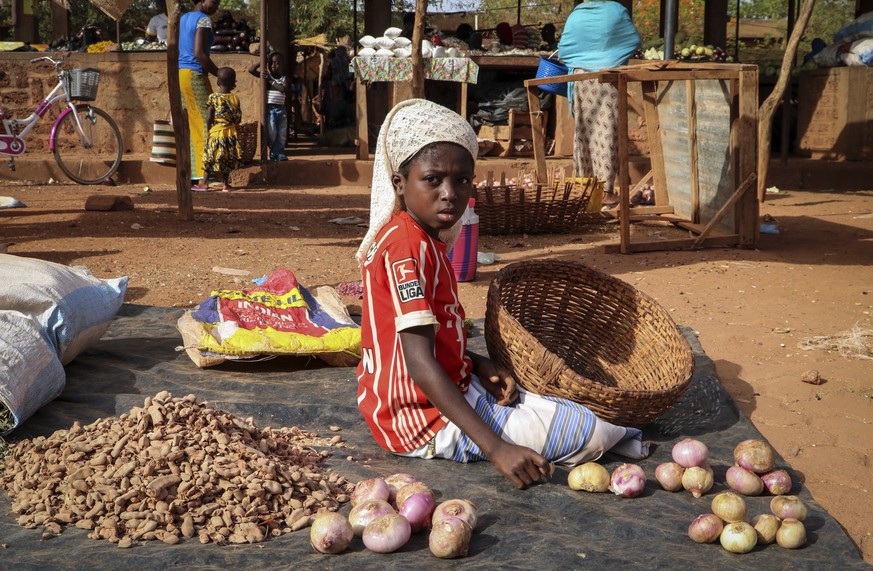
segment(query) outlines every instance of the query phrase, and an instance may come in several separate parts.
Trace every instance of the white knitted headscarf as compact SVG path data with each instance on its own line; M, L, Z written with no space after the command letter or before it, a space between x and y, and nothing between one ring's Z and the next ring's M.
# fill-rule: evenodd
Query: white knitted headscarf
M369 228L356 254L356 258L361 266L379 231L400 207L399 198L396 194L391 178L403 162L414 155L426 145L437 142L448 142L461 145L469 151L474 160L478 153L478 141L476 133L465 119L455 112L441 105L422 99L410 99L397 104L387 115L381 127L378 137L373 172ZM443 231L439 237L451 248L463 227L458 223L450 229Z

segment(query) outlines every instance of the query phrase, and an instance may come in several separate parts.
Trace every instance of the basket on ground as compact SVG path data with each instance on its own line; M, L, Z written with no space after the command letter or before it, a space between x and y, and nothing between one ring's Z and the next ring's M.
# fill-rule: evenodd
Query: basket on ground
M662 306L629 284L579 263L538 260L511 264L499 272L489 286L484 332L489 355L497 362L510 369L521 386L537 394L565 398L587 406L601 419L620 425L642 427L666 411L688 386L693 370L693 355L689 344Z
M85 68L79 69L68 70L64 76L65 82L65 87L71 99L82 101L96 101L99 82L100 72L92 68Z
M472 196L476 201L476 211L480 218L480 233L488 235L553 233L570 232L586 221L587 208L592 197L603 186L603 181L592 178L577 178L572 180L556 181L551 185L543 184L535 184L531 186L510 184L488 184L474 189Z
M256 121L240 124L237 130L237 134L241 152L241 157L242 161L247 163L252 161L257 151L257 146L259 125Z

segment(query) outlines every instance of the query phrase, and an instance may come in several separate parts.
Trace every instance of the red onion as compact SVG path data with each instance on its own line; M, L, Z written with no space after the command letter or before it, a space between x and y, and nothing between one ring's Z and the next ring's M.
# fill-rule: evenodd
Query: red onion
M782 495L787 494L791 491L792 485L792 481L790 475L784 470L778 469L766 473L761 476L764 485L768 492L773 495Z
M646 482L646 476L644 471L640 466L633 464L622 464L613 471L611 478L610 490L617 495L630 498L638 496L642 493Z
M412 533L417 533L423 529L430 523L435 507L435 502L432 494L422 493L416 493L406 498L401 508L399 513L409 521Z
M672 457L675 462L684 468L688 468L694 466L699 466L708 460L708 448L703 442L689 438L686 438L675 444L672 449Z
M478 515L477 508L473 502L465 499L452 499L440 503L436 508L433 515L432 520L433 525L442 520L451 517L456 517L464 521L470 525L471 529L475 529L478 522Z
M750 439L742 442L737 445L734 451L734 457L736 464L750 471L760 474L773 470L775 463L775 453L768 443L760 440Z
M413 475L405 473L396 473L384 479L389 488L389 503L395 504L396 499L396 495L400 488L401 488L407 484L416 482L417 480Z
M389 503L383 500L371 499L359 503L352 507L348 517L355 536L361 536L365 527L373 520L377 517L396 512Z
M796 496L775 496L770 503L770 507L773 514L783 520L789 518L793 518L802 521L808 516L808 509L806 505L801 499Z
M472 529L467 522L455 517L447 517L434 524L429 537L429 548L434 555L441 558L452 558L463 557L467 555L472 533Z
M334 554L340 553L346 549L354 536L352 526L344 516L335 512L324 512L317 515L312 524L310 534L310 543L319 553Z
M388 486L382 478L370 478L362 481L356 484L355 488L351 495L350 501L352 506L370 499L376 499L388 501L390 493Z
M717 494L714 498L711 503L712 512L726 522L733 523L743 521L745 518L748 510L746 502L741 496L733 492L728 491Z
M411 535L411 527L406 518L397 513L393 513L380 516L369 523L365 528L362 535L364 545L372 551L379 553L391 553L404 546L408 541Z
M689 537L694 541L698 543L711 543L718 539L723 529L723 522L718 516L711 514L701 514L689 525L688 532Z
M682 477L686 468L675 462L669 462L658 465L655 471L655 476L658 481L664 490L674 492L683 489Z
M806 542L806 532L804 524L800 521L794 518L785 518L782 522L776 534L776 541L779 546L790 549L795 549L803 546Z
M760 477L753 472L739 466L734 465L729 468L726 473L726 482L732 489L746 496L757 496L764 490L764 483Z
M433 498L433 493L428 486L420 482L414 482L401 487L396 494L396 504L399 510L401 508L408 497L414 494L421 493L425 493L431 495Z

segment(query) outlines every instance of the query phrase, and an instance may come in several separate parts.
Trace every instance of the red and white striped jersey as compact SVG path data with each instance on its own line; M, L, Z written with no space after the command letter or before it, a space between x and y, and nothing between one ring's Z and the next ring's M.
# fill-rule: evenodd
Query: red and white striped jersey
M409 376L401 346L399 332L415 326L430 325L436 328L435 357L452 381L465 393L469 384L473 364L466 355L466 342L463 310L458 299L456 278L446 254L446 244L432 238L404 211L399 211L380 231L363 265L362 344L362 359L357 369L358 381L358 405L378 444L389 451L407 452L423 446L446 424L446 420Z

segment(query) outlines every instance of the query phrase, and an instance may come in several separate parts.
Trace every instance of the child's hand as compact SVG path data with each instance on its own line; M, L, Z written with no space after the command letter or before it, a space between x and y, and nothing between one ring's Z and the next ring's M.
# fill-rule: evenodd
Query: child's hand
M516 401L518 395L516 382L510 372L490 359L482 358L477 364L477 375L484 388L491 394L497 398L497 404L506 406Z
M262 71L260 75L261 78L264 79L269 79L270 77L270 73L267 71Z
M502 443L488 458L500 473L514 484L519 489L538 481L544 477L549 478L553 472L553 465L539 454L529 448L502 441Z

